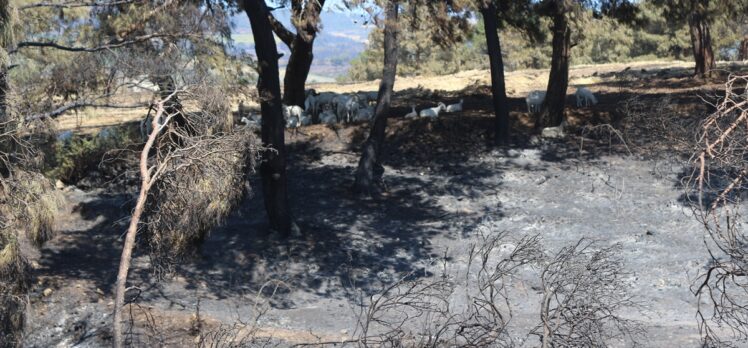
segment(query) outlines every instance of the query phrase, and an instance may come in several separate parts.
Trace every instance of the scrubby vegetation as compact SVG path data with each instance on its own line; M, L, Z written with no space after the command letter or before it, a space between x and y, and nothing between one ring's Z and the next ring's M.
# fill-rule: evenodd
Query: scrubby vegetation
M243 346L574 347L636 346L649 341L662 345L742 346L748 341L745 238L740 221L745 212L747 89L746 44L748 1L664 0L494 0L200 1L0 0L0 347L37 346ZM366 48L338 84L307 85L317 37L326 34L321 14L328 9L350 13L371 29ZM236 52L235 41L241 39L253 52ZM290 20L283 19L274 8L289 7ZM249 27L238 28L237 16L247 17ZM289 47L289 58L278 53L279 44ZM288 61L284 75L278 63Z

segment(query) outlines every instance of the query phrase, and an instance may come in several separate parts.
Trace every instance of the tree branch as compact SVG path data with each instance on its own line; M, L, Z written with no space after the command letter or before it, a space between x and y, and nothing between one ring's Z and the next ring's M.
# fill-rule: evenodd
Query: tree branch
M272 13L268 13L268 18L272 29L275 34L290 48L294 39L295 34L289 30L279 21L275 17Z
M91 47L79 46L66 46L58 44L54 42L42 42L26 41L18 43L15 49L11 50L8 54L15 54L20 48L35 47L46 47L53 48L65 51L76 52L98 52L122 47L147 41L156 38L163 38L167 37L174 38L179 38L191 36L193 34L185 33L180 34L152 34L135 37L134 39L115 41L105 45Z
M64 2L60 3L48 2L43 2L35 3L19 7L19 10L26 10L30 9L43 7L60 8L68 8L91 7L101 7L114 6L142 2L142 0L114 0L116 1L104 2Z
M78 101L62 106L54 110L44 113L37 114L24 117L24 122L29 122L42 119L51 118L55 118L63 114L68 111L88 107L110 108L121 109L132 109L146 107L150 104L146 103L139 103L126 105L122 105L105 103L98 103L87 101Z

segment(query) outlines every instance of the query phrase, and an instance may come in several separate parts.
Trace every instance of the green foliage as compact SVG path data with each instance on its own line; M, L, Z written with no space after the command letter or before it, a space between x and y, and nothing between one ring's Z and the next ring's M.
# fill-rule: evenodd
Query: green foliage
M129 145L133 144L132 136L124 129L106 128L104 134L104 130L95 136L75 136L66 140L56 140L53 147L53 166L47 171L46 175L54 179L58 179L66 183L76 183L92 171L96 170L104 157L109 151L123 149Z
M687 60L692 54L689 32L685 23L668 20L665 16L666 11L652 0L641 2L633 20L635 25L622 24L613 18L596 16L589 10L577 14L572 39L573 46L571 59L573 64L599 64L639 60L668 59ZM488 63L482 17L469 25L466 42L457 42L446 48L436 45L429 38L429 31L422 26L409 27L400 37L401 47L397 72L402 76L452 74L459 71L474 69L487 69ZM537 25L537 33L529 36L527 31L507 25L501 30L500 35L505 68L509 70L546 68L550 65L551 51L550 19L540 18ZM370 33L368 48L358 57L352 61L348 75L340 79L344 81L372 80L380 77L382 70L382 30L375 30ZM714 49L718 59L728 60L735 59L737 47L743 34L748 28L739 18L726 18L711 25Z

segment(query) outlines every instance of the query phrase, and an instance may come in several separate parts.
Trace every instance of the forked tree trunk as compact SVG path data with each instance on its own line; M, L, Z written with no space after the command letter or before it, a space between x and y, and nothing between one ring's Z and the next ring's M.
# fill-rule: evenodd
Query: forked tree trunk
M396 76L398 57L398 19L399 5L397 0L390 0L386 3L384 34L384 65L382 79L380 83L375 114L369 136L363 146L362 153L355 176L354 191L358 194L375 195L384 190L382 179L384 170L381 164L382 146L384 141L388 115Z
M268 18L274 32L288 47L291 52L284 77L283 96L283 103L287 105L297 105L304 108L305 94L305 86L313 60L313 45L316 37L319 19L325 0L309 1L305 3L301 0L291 0L292 15L295 19L293 23L296 33L290 31L270 13Z
M494 144L499 145L508 143L510 135L509 110L507 102L504 72L504 67L500 42L498 34L497 14L497 9L493 2L489 2L480 10L484 20L484 26L486 38L488 55L489 55L491 74L492 97L495 115Z
M288 197L286 162L286 152L284 138L285 122L282 114L278 62L279 55L268 17L269 12L264 0L243 0L244 9L249 18L254 38L259 74L257 86L261 101L262 124L261 129L261 137L264 145L272 149L264 152L263 161L260 168L265 206L271 229L275 230L284 238L290 235L292 222Z
M689 17L689 27L695 63L695 68L694 75L700 78L711 76L711 70L715 68L715 63L711 40L709 24L705 14L700 11L696 11Z
M540 116L536 123L536 128L554 127L560 125L563 120L566 97L566 93L568 86L569 62L571 45L570 44L571 31L569 27L569 22L566 14L561 9L557 9L553 16L552 60L546 96ZM562 6L558 4L555 6Z

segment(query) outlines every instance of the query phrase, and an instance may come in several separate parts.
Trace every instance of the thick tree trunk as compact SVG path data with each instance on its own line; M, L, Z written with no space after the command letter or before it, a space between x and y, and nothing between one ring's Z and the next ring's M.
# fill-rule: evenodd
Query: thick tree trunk
M741 42L740 46L739 51L738 59L742 61L747 60L748 60L748 35L746 35Z
M398 57L398 17L399 5L396 0L389 0L386 5L384 35L384 65L382 79L380 83L375 114L369 136L363 146L362 153L355 176L354 191L359 194L375 195L384 190L382 179L384 170L381 164L382 146L384 141L388 115L396 76Z
M265 204L271 229L275 230L283 237L290 236L292 223L288 195L286 164L286 152L284 140L285 122L282 114L278 62L279 57L277 48L268 18L268 10L264 0L243 0L244 8L249 18L255 42L255 47L259 71L259 75L257 87L261 100L262 123L261 134L263 144L272 149L265 151L260 170Z
M507 143L510 135L509 110L507 102L504 73L504 67L499 36L498 35L497 14L497 9L493 2L489 2L485 7L481 8L481 13L484 19L484 25L491 72L492 93L495 116L494 144L499 145Z
M291 4L293 17L299 19L294 21L296 31L295 35L287 29L275 17L269 14L269 21L274 32L289 48L291 52L284 78L283 103L287 105L297 105L304 108L305 94L305 84L308 77L313 59L313 45L317 34L319 19L325 0L309 1L304 4L301 0L292 0Z
M570 44L571 33L567 16L562 10L558 9L553 17L553 23L552 56L551 67L547 89L546 96L540 116L536 123L536 128L543 129L541 128L559 126L563 120L566 97L566 93L568 86L569 62L571 45Z
M711 76L711 70L715 68L715 63L711 40L710 30L706 15L696 10L689 18L689 27L695 64L695 68L694 75L701 78Z
M291 53L286 70L284 78L284 86L283 103L287 105L297 105L303 108L305 99L305 84L308 77L313 59L313 38L308 42L299 35L297 35L294 40L291 47Z

